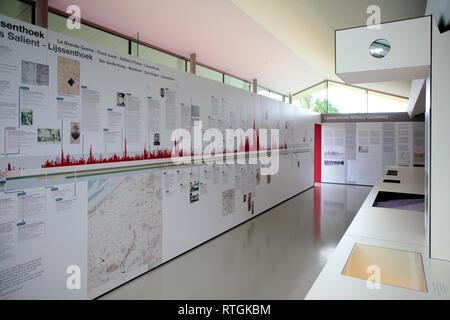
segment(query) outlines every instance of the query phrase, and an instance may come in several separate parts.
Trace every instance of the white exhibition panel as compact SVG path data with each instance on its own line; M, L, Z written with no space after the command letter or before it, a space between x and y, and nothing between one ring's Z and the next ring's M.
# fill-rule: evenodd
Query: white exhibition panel
M431 257L450 261L450 252L448 244L450 241L450 234L447 229L450 224L450 216L448 206L448 192L450 184L450 173L449 158L450 154L449 145L449 138L450 128L448 121L450 114L449 102L450 100L450 91L448 86L450 67L449 55L450 47L450 33L446 32L441 34L438 29L435 23L433 23L432 71L431 88L431 111L427 110L426 120L427 122L427 143L431 142L429 146L430 156L427 168L428 178L427 182L430 188L429 200L431 216L430 223L430 249ZM427 86L429 91L430 84L428 81Z
M87 222L86 215L80 213L87 213L87 182L62 184L43 187L36 187L0 193L0 224L1 228L0 259L1 264L0 281L0 299L85 299L87 294L87 277L81 276L79 283L81 287L77 290L67 288L66 283L69 276L66 272L74 273L72 269L68 270L69 266L75 265L79 267L79 274L87 275Z
M367 185L374 185L385 167L391 165L400 165L404 166L423 165L424 141L423 132L424 122L348 122L346 123L322 123L322 182L335 183L343 183Z
M347 83L360 83L401 80L425 79L429 74L431 57L429 48L431 39L431 16L381 24L376 28L361 27L342 30L337 30L335 34L336 74ZM376 58L370 55L369 48L372 42L379 39L387 39L391 46L390 54L383 58Z
M42 32L46 35L38 47L15 42L5 37L1 40L5 45L4 54L0 58L5 65L0 76L5 81L6 93L2 96L3 104L1 110L3 116L0 129L13 128L20 137L20 143L8 136L0 142L1 157L0 166L5 169L10 163L12 167L24 169L41 167L46 161L61 156L62 152L75 158L88 157L91 149L94 155L106 157L117 155L121 156L125 149L125 140L128 154L142 153L144 149L171 149L170 133L176 128L182 127L182 115L186 114L179 106L183 103L190 108L192 75L184 72L150 63L144 60L106 50L97 46L28 24L15 22L38 32ZM24 85L24 78L31 77L26 66L33 63L39 65L48 72L46 81L37 81L45 75L36 74L36 84L27 79ZM43 130L51 129L59 135L59 139L39 142L39 130ZM89 56L91 58L78 58L59 52L51 51L57 48L75 51ZM79 137L75 139L71 136L73 125L79 125ZM71 79L65 73L70 73L77 83L70 87L64 82ZM26 117L26 111L30 116L31 122L17 121L20 116ZM154 142L154 133L159 133L159 145ZM124 106L119 106L118 95L122 95ZM13 19L2 17L2 21L14 23ZM159 95L162 87L167 95L163 98ZM116 80L120 73L120 81Z
M298 193L296 190L305 190L311 186L313 163L307 152L280 157L280 170L276 175L270 176L270 183L267 176L261 176L258 182L256 176L256 166L248 165L206 165L193 168L174 169L163 171L163 181L166 176L179 174L177 170L186 170L189 175L192 170L198 170L200 185L200 200L194 203L190 203L189 195L182 197L178 194L170 192L163 192L163 250L163 261L167 261L217 235L249 219ZM234 190L234 210L229 213L223 212L223 194L229 190ZM248 201L243 201L244 194L255 202L253 211ZM225 180L224 176L228 176L225 182L221 183L216 182ZM245 178L250 174L250 179Z
M47 298L83 299L96 297L175 257L313 186L314 148L314 123L320 122L320 115L280 102L197 76L109 50L0 15L0 85L0 168L8 170L0 175L0 230L0 299ZM227 129L279 129L279 145L272 145L272 154L280 152L278 173L269 176L261 174L261 164L196 164L174 165L169 156L175 144L170 138L173 129L182 128L192 131L193 122L202 120L202 129L216 128L223 132ZM79 266L79 288L69 289L67 280L77 272L67 273L67 266ZM243 152L244 145L238 141L236 153L231 149L231 158L253 158L257 151ZM23 28L35 31L36 37L25 32ZM159 152L167 157L147 156ZM71 280L72 287L77 285L77 280Z

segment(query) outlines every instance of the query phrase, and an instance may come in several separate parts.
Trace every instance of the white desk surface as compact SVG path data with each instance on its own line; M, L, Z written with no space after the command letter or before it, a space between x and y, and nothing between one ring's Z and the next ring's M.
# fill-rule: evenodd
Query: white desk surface
M424 168L405 168L392 166L386 169L368 196L341 240L307 295L306 299L438 299L450 299L450 262L429 258L425 237L424 222L424 213L404 210L372 207L378 191L387 191L420 194L424 195ZM341 275L355 243L359 243L389 248L412 251L421 253L422 257L427 288L426 293L385 284L381 284L381 289L369 289L366 280ZM386 176L387 169L393 169L398 170L398 176ZM400 180L401 184L383 183L383 179L393 179Z

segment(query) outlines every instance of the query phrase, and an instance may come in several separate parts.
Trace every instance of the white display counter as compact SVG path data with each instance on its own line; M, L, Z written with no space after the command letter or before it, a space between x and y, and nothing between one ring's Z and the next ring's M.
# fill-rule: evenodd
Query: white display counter
M389 167L384 172L368 196L324 268L307 295L305 299L445 299L450 299L450 275L450 262L429 258L428 247L426 243L423 212L419 212L397 209L374 207L372 206L379 191L416 194L424 195L424 168ZM426 292L423 292L383 283L383 269L380 273L381 283L378 290L368 279L372 279L371 274L367 272L367 280L343 275L343 271L351 255L354 244L362 244L400 250L404 250L421 254L426 285ZM388 169L398 171L398 176L390 176L386 175ZM400 183L384 183L383 179L400 180ZM410 274L411 279L416 275ZM410 272L407 268L403 272Z

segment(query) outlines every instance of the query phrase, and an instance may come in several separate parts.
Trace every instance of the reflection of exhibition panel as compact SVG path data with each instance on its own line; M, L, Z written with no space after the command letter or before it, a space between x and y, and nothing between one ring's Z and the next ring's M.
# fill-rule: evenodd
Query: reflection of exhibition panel
M322 123L322 182L374 185L383 169L390 165L411 166L423 166L424 156L424 122L349 122L345 123Z
M380 24L377 28L361 27L342 30L337 30L335 34L336 74L347 83L361 83L385 81L423 79L429 75L430 66L431 16ZM373 57L368 51L373 42L380 39L389 41L390 51L384 58Z
M427 87L426 130L427 141L426 175L426 193L428 196L428 204L426 220L426 226L429 226L430 248L430 257L450 261L450 250L448 245L450 241L450 234L448 230L450 223L450 216L448 206L448 194L450 177L449 146L450 127L448 121L450 114L449 104L450 98L449 82L450 66L450 62L448 56L450 49L450 34L448 31L441 34L438 29L435 23L433 23L432 58L432 65L431 84L428 77L426 87Z
M0 176L0 239L0 298L94 298L114 288L274 206L313 185L313 124L321 121L318 115L287 104L137 58L108 50L0 15L1 22L0 55L0 168L9 170ZM279 141L268 146L279 151L279 171L272 175L262 175L262 164L198 164L174 165L170 158L176 143L170 139L174 129L182 128L192 132L195 121L202 121L202 129L215 128L224 133L226 129L279 129ZM245 139L237 140L227 156L232 158L253 157L258 147Z

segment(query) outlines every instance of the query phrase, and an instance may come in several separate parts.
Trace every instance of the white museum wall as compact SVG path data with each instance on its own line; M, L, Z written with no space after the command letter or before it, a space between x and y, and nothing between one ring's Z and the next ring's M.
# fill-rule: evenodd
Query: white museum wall
M301 192L313 186L314 123L320 122L320 115L283 103L200 77L106 49L0 15L1 27L0 79L4 89L0 95L0 166L2 170L0 190L3 228L1 261L2 283L9 283L0 289L0 298L94 298L116 287ZM258 175L261 165L186 164L175 166L169 156L175 143L169 138L176 127L191 130L194 120L202 120L204 130L215 127L222 131L228 128L279 129L280 143L274 147L280 154L279 172L270 176ZM81 274L80 287L68 290L65 264L77 265ZM14 25L36 31L37 37L23 34ZM231 150L231 158L251 155L238 148L237 153ZM168 152L165 157L148 157L148 152ZM33 279L20 278L30 267ZM125 107L121 105L117 93L123 93ZM85 53L86 57L76 57L74 52ZM40 41L36 47L28 40L36 40ZM74 131L74 122L80 130Z

